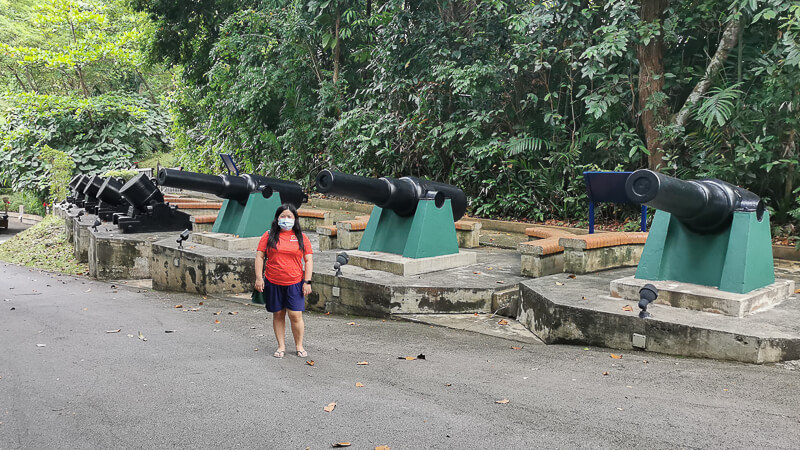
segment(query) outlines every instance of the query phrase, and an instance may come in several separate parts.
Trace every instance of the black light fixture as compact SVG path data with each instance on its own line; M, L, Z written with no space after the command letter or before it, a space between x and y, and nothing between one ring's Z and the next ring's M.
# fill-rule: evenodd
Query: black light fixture
M179 236L176 240L176 241L181 249L182 249L182 243L188 239L190 234L190 233L189 229L185 229Z
M82 210L78 212L76 217L79 222L81 221L81 217L86 213Z
M336 272L335 276L342 276L341 267L349 263L349 257L346 252L340 252L337 256L333 267Z
M93 223L92 228L95 232L99 231L97 229L97 227L101 225L103 223L98 219L100 218L95 218L94 225Z
M654 301L658 296L658 289L652 284L648 283L643 286L639 291L640 298L638 306L641 310L639 314L639 318L647 318L651 317L651 313L647 312L648 305Z

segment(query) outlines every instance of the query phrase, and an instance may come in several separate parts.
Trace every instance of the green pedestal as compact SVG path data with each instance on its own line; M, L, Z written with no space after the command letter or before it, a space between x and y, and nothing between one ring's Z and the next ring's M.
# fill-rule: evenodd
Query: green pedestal
M766 211L760 222L754 212L734 212L731 226L721 232L709 234L698 234L688 229L670 214L659 210L656 214L634 278L650 280L670 280L716 287L723 291L735 293L746 293L769 285L775 282L769 219Z
M264 198L261 192L252 192L244 204L234 200L226 199L223 204L212 228L212 232L227 233L237 235L241 237L254 237L263 235L270 227L277 209L281 204L279 195L274 193L268 198Z
M381 208L376 206L373 210L358 249L369 252L376 251L397 254L410 258L420 258L454 254L458 253L458 244L450 201L446 199L442 208L436 208L434 200L421 200L414 215L410 217L402 217L390 210Z

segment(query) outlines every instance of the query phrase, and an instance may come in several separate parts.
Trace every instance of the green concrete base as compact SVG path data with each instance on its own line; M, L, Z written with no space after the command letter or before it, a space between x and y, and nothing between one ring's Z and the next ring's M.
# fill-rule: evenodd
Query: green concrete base
M642 280L633 277L627 277L611 281L610 288L610 295L617 298L621 298L637 304L639 300L639 291L646 283L652 283L660 291L655 303L680 308L726 315L736 317L740 317L771 308L786 300L794 293L795 283L791 280L777 280L771 285L742 294L721 291L715 288L693 284L668 281Z
M408 258L423 258L454 254L458 253L458 243L450 200L446 199L441 207L437 207L434 200L420 200L415 213L412 217L402 217L390 210L377 207L374 208L360 242L358 249L365 252L382 252L396 254Z
M467 252L423 258L408 258L397 254L378 252L366 252L357 250L347 252L350 258L349 264L369 270L379 270L402 276L412 276L476 264L477 258L475 252Z
M669 280L715 287L727 292L744 293L770 285L775 282L769 220L768 212L764 214L760 222L754 212L734 212L730 227L718 233L700 234L691 231L669 213L662 211L657 211L636 272L636 278L647 280Z
M259 237L269 230L277 209L282 204L279 195L274 193L268 198L264 198L260 192L255 192L250 194L247 201L243 204L235 200L225 200L212 229L215 233L226 233L243 237Z
M255 254L261 236L255 237L239 237L226 233L204 232L194 232L191 236L191 241L193 244L188 244L188 246L195 244L207 246L227 251L251 251Z

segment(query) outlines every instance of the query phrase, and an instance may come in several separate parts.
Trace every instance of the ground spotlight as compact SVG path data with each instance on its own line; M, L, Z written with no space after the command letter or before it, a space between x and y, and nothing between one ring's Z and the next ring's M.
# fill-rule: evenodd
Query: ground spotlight
M96 218L92 226L92 228L95 232L99 231L97 229L97 227L101 225L103 223L98 219L100 218Z
M643 286L639 291L640 298L638 306L641 310L639 314L639 318L647 318L651 316L651 314L647 312L648 305L654 301L658 296L658 289L652 284L648 283Z
M182 243L188 239L191 232L187 229L185 229L179 236L176 240L179 246L179 248L182 248Z
M337 256L333 267L336 272L336 276L342 276L341 267L349 263L349 257L346 252L340 252Z

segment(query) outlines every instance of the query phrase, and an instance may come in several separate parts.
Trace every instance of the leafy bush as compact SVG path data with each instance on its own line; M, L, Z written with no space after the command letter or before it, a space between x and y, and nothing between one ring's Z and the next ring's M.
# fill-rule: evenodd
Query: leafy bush
M86 99L29 94L8 95L2 99L9 104L4 121L0 123L0 179L18 190L27 189L43 192L48 188L48 166L39 156L45 145L70 156L79 173L96 174L111 169L127 168L135 158L168 148L170 142L166 132L168 124L167 120L154 105L138 95L112 93Z
M18 212L19 210L19 206L22 205L26 214L32 214L41 216L45 215L45 208L42 204L46 201L33 191L25 191L15 192L7 196L10 203L8 207L9 211Z

